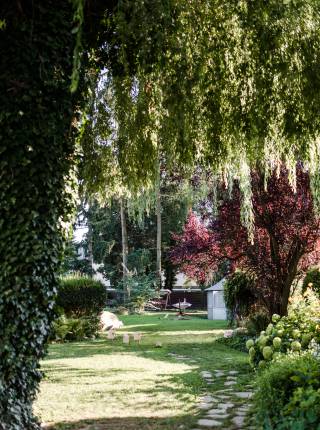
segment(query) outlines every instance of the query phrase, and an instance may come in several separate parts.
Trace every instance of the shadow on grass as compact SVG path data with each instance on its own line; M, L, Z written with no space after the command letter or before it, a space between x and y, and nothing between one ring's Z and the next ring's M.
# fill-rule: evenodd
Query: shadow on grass
M195 421L197 417L191 417L188 415L164 418L150 417L115 417L96 419L80 420L76 422L67 422L56 423L53 425L45 425L44 429L51 430L139 430L174 430L182 428L186 425L190 426L190 420Z

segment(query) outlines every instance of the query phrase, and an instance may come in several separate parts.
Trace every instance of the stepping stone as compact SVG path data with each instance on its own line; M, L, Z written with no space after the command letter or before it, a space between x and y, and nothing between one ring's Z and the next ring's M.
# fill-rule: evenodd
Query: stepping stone
M236 371L229 371L228 374L231 375L236 375L240 372Z
M233 376L229 376L225 379L230 380L237 380L237 378Z
M211 408L214 405L211 403L202 403L198 405L198 408L203 410L207 410Z
M229 415L227 414L210 414L212 413L208 414L208 418L219 419L225 419L229 417Z
M217 427L221 426L221 422L218 421L213 419L201 419L198 421L198 425L205 427Z
M223 414L225 411L225 409L216 408L208 410L208 414Z
M205 403L211 402L216 400L210 395L208 395L201 398L202 403L203 402L207 402Z
M224 372L222 372L218 371L220 372L215 372L215 376L218 377L223 377L224 376Z
M236 413L237 416L243 416L243 417L247 415L247 412L245 411L238 410Z
M230 398L230 396L221 395L217 395L218 398L224 400L229 400Z
M212 373L208 371L202 371L201 374L202 377L205 378L212 378Z
M228 380L230 381L227 381L223 384L226 386L236 385L237 383L237 382L233 380Z
M249 392L236 392L233 394L239 398L246 399L250 399L252 397L253 393L248 391Z
M243 426L245 419L245 417L241 416L235 416L232 420L232 421L237 427L241 428Z
M225 402L227 403L221 403L217 406L220 408L225 410L231 408L235 407L234 406L234 404L229 402Z
M240 406L238 409L238 411L244 412L248 412L250 408L249 406L243 405L244 406Z

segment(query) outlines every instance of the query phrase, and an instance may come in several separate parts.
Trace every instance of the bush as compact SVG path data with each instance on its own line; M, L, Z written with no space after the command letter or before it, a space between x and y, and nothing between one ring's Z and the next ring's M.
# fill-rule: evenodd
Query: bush
M270 317L269 313L265 310L261 309L256 311L249 315L244 324L248 332L251 336L255 336L266 328L270 322Z
M50 340L60 342L73 341L77 341L90 338L94 338L98 336L100 326L100 322L97 316L74 318L68 318L62 314L58 319L54 321L51 335Z
M233 323L235 319L239 320L245 317L249 314L251 308L256 301L256 299L253 293L253 279L243 272L237 271L230 276L227 280L224 285L224 299L226 306L228 310L228 318L231 324Z
M316 348L320 343L319 317L320 311L320 300L315 298L312 292L308 291L302 296L296 296L291 303L288 316L280 318L277 314L272 316L272 323L269 324L265 331L261 331L260 335L257 339L253 339L246 345L249 352L249 362L254 367L258 365L263 368L268 362L278 358L282 355L291 351L298 354L302 351L310 349L311 347Z
M221 337L217 338L215 342L229 347L235 349L239 351L245 352L247 351L246 347L246 343L249 338L248 334L240 333L234 333L232 336L228 337Z
M303 294L309 288L311 288L317 295L320 299L320 269L318 268L314 268L310 270L309 270L306 275L303 282L302 290Z
M287 356L282 359L273 363L258 376L256 383L257 389L253 401L258 428L266 429L285 430L318 430L320 423L320 362L309 353L301 356Z
M106 304L107 294L105 286L102 283L91 278L77 275L73 275L61 279L56 300L57 305L62 308L67 317L76 317L90 315L97 315L102 311Z
M157 290L157 281L156 277L154 273L147 274L149 275L144 274L131 276L124 281L123 280L118 283L118 287L122 289L123 291L130 290L130 296L126 305L135 312L142 312L146 304L150 299L154 298L159 297L159 293Z

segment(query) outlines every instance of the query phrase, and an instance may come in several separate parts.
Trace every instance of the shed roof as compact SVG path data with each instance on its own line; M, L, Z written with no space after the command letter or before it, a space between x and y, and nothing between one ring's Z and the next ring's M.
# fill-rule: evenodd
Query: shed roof
M210 287L206 289L204 290L208 292L211 291L223 291L224 287L223 286L226 281L226 279L225 277L223 278L218 282Z

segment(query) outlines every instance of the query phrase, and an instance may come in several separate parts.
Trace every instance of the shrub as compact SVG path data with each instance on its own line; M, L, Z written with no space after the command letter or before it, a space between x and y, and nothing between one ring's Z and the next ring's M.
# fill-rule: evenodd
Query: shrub
M286 356L282 359L273 363L258 376L256 383L257 389L253 401L258 428L281 430L318 430L320 423L320 364L318 360L309 353L299 356Z
M107 294L105 286L102 283L91 278L77 275L73 275L61 279L57 296L57 305L62 308L67 317L76 317L95 314L96 315L102 311L106 303Z
M249 347L249 361L252 366L264 366L266 362L276 359L290 351L297 353L301 351L306 350L320 343L320 328L319 324L320 302L312 293L307 291L303 296L298 296L292 301L289 315L281 318L279 315L273 315L272 321L267 327L265 331L261 331L260 335L257 339L253 339L254 345Z
M221 337L217 338L215 342L219 344L225 345L229 347L240 351L245 352L247 351L246 347L246 343L249 338L250 337L246 334L242 333L234 333L232 336L228 337Z
M131 310L139 312L143 311L146 304L150 299L155 298L159 296L156 285L157 285L157 280L155 275L156 274L152 273L147 275L145 274L136 275L126 278L125 285L123 280L118 283L118 287L123 289L123 291L130 290L130 298L128 298L128 305Z
M248 332L251 336L255 336L266 328L270 321L270 317L269 313L265 310L264 309L260 309L256 311L249 315L244 324Z
M237 271L230 276L227 280L224 285L224 299L226 306L228 310L228 318L231 324L235 319L239 320L245 317L249 314L251 306L256 302L255 297L253 293L253 279L243 272Z
M59 342L72 341L77 341L90 338L94 338L98 336L100 322L97 316L74 318L68 318L63 315L53 322L52 332L50 340Z
M302 289L303 293L306 292L307 288L310 287L317 295L320 299L320 269L318 268L314 268L310 270L309 270L306 275L304 279Z

